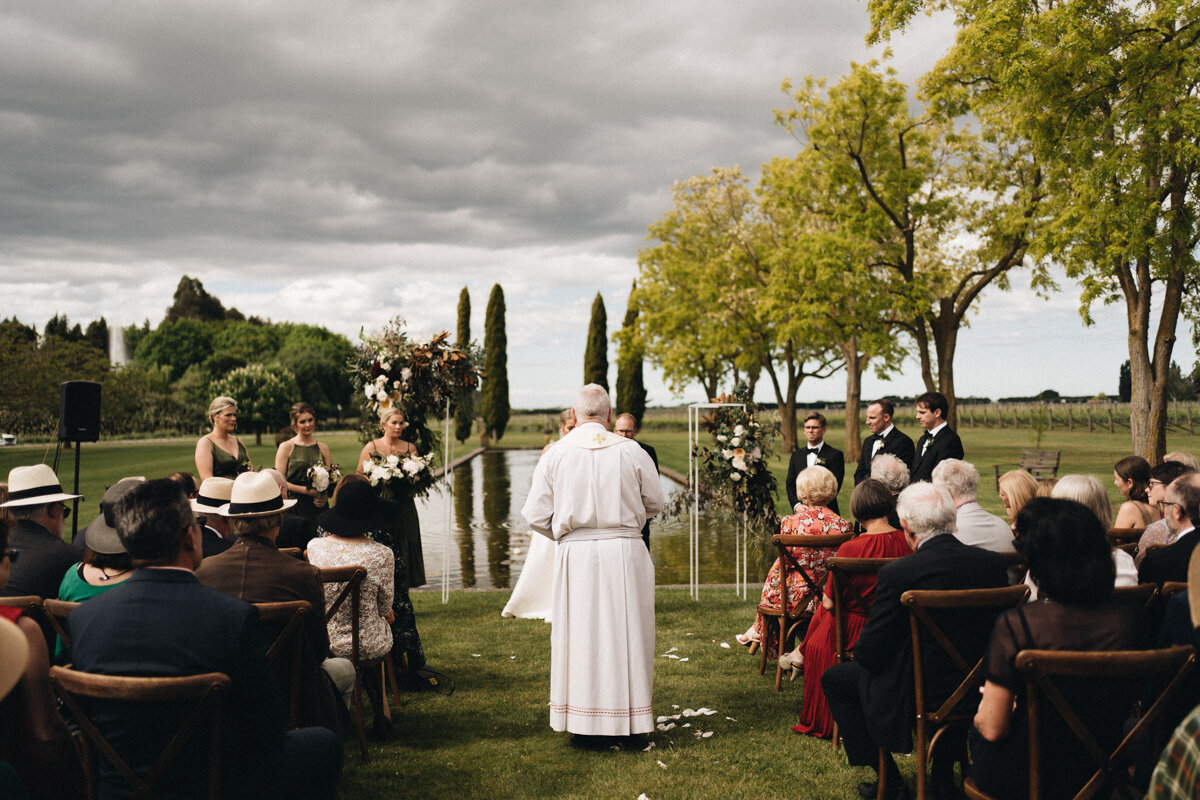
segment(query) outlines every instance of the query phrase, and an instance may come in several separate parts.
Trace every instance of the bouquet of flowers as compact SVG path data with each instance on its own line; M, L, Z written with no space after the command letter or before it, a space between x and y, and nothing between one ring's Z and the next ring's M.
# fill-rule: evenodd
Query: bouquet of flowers
M771 452L771 445L777 433L778 423L761 418L759 408L748 395L744 387L738 386L732 396L723 395L713 399L717 403L741 403L745 408L730 405L714 409L711 415L702 419L701 424L713 434L714 447L697 446L696 455L700 462L701 493L707 505L716 503L772 527L778 520L774 507L776 490L775 481L764 458L764 453Z
M400 456L375 453L362 463L362 469L373 487L379 489L382 496L393 497L404 495L425 496L435 481L431 469L432 455L423 456L418 453L410 453Z
M340 480L342 476L340 465L334 463L327 468L322 460L308 469L306 474L310 487L320 494L329 494L331 490Z

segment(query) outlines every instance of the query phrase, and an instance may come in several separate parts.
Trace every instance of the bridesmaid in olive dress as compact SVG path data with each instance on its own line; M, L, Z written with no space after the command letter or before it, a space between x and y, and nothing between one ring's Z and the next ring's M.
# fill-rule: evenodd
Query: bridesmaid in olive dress
M392 498L399 507L392 527L396 538L396 553L406 566L409 587L422 586L426 581L418 515L413 494L394 490ZM394 406L380 412L380 423L383 435L364 446L358 460L358 471L362 473L369 472L362 466L377 454L385 457L392 455L401 456L417 452L415 445L400 438L407 425L403 412Z
M279 445L275 459L275 469L285 476L286 486L290 496L297 499L297 503L289 512L304 518L311 537L315 535L315 518L327 505L327 495L312 488L308 473L309 469L318 463L323 463L328 470L332 463L330 451L327 445L315 440L314 435L316 424L315 411L308 402L298 402L290 408L290 421L297 434Z
M237 423L237 404L233 398L222 396L213 400L207 411L213 430L198 440L195 453L195 462L201 483L210 477L222 477L233 479L239 474L253 469L245 445L234 433Z

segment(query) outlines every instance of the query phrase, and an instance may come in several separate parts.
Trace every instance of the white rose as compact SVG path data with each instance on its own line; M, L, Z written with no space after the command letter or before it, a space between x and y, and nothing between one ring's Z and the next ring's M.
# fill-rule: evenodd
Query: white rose
M733 451L728 449L724 449L726 450L722 450L722 457L729 461L733 456Z
M406 460L402 467L403 470L410 475L414 475L422 471L425 465L418 459Z
M370 482L374 485L386 480L390 477L388 470L381 466L376 466L371 470L370 477Z
M740 458L734 458L731 463L734 468L743 471L747 468L744 460Z
M756 461L761 460L761 449L758 447L756 447L751 451L750 456L752 461Z
M396 388L400 388L401 384L399 380L394 380L393 383L393 387Z
M740 480L741 476L739 472L735 472L731 474L731 480L736 482Z
M399 463L399 459L396 455L392 454L387 457L386 460L387 465L394 468Z
M741 424L734 426L733 433L738 436L739 436L745 433L745 429Z
M372 470L373 462L369 459L363 461L361 467L361 471L369 474Z
M387 375L383 374L377 376L375 380L375 385L378 387L382 387L386 385L387 381Z
M391 365L389 361L384 361L380 363L381 369L386 372L391 370Z
M401 369L401 379L406 383L408 382L411 376L411 371L408 367Z
M374 388L373 384L366 384L364 387L365 394L368 399L372 399L374 395Z
M725 442L727 438L725 435L718 435L715 439L719 442Z
M736 447L740 445L740 437L734 437L729 442L731 446Z

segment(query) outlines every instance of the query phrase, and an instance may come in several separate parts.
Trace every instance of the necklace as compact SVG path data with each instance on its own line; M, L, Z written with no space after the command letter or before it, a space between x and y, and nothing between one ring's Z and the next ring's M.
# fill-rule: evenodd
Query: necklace
M106 568L101 567L101 576L97 576L97 580L104 582L124 574L131 571L127 569L116 572L111 575L107 574Z

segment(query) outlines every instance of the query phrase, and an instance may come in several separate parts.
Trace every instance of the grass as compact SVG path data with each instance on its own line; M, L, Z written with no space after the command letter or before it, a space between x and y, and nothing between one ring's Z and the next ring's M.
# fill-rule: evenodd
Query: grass
M753 798L774 796L785 786L787 796L802 798L851 797L856 783L874 774L868 769L850 768L828 742L799 736L787 728L797 720L802 682L787 683L780 694L773 691L773 670L757 675L758 656L752 657L731 638L751 622L753 606L735 598L731 589L703 589L700 603L690 601L685 590L659 588L657 595L657 640L654 700L655 715L670 715L707 706L717 714L678 720L675 730L653 733L650 751L584 752L569 746L567 735L551 731L548 724L550 626L540 621L501 618L508 591L455 592L445 606L436 592L414 592L418 622L431 666L453 675L458 688L449 698L427 693L404 695L405 705L395 716L397 735L388 743L372 744L370 765L362 765L354 739L348 739L341 797L368 800L412 793L430 797L513 798L652 798ZM661 657L672 646L688 663ZM712 738L696 738L696 731L712 731Z

